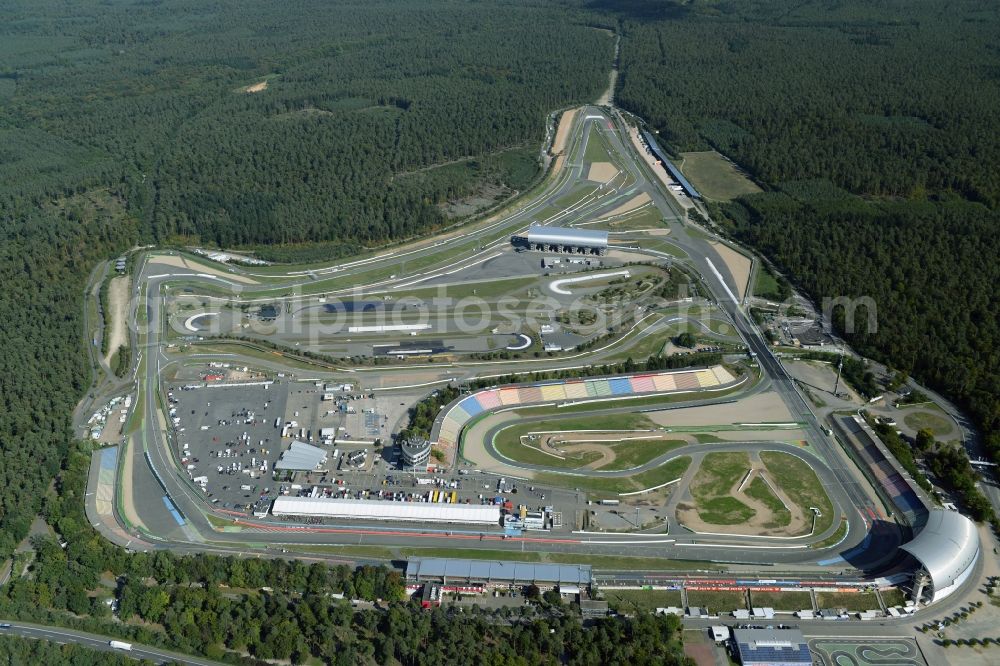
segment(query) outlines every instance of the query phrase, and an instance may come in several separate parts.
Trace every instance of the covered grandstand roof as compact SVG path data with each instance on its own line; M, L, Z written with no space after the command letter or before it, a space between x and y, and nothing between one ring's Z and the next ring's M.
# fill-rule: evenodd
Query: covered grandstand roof
M591 583L591 567L586 565L540 564L520 562L493 561L441 558L414 558L407 561L406 577L410 580L435 579L445 579L496 582L527 583L539 583L586 586Z
M279 459L274 465L274 470L312 471L327 461L326 453L323 449L298 441L293 441L288 449L282 453Z
M661 160L664 166L673 177L690 196L696 198L702 198L698 192L678 169L672 163L667 155L658 144L652 134L644 130L642 133L646 141L657 158Z
M362 500L282 496L273 501L272 512L275 516L288 515L413 522L435 522L498 525L500 518L500 507L491 505L467 504L446 504L411 502L397 502L378 500Z
M562 227L551 227L533 224L528 229L527 238L528 242L534 243L598 247L608 247L608 231L579 229Z
M980 545L975 522L955 511L947 510L934 510L930 512L925 526L915 538L901 547L920 562L930 575L935 591L935 598L938 598L938 593L959 581L975 562L980 549Z

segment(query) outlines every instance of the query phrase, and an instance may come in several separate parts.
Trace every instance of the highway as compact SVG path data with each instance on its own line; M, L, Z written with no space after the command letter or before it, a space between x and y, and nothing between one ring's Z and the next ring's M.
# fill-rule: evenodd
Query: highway
M12 635L30 639L50 641L59 644L73 643L104 652L111 652L136 659L146 659L157 664L177 663L192 666L215 666L222 663L150 646L138 644L127 640L64 628L12 620L0 620L0 623L9 624L10 628L0 629L0 635ZM133 649L126 651L109 646L109 640L118 640L131 644Z

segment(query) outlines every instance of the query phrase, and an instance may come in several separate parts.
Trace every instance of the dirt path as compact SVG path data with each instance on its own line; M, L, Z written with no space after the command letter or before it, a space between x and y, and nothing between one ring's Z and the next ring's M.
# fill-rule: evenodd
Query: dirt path
M130 279L126 276L114 277L110 282L108 290L108 311L104 313L106 318L105 327L105 333L108 337L107 353L104 360L110 367L110 360L120 347L127 344L127 315L126 311L128 299Z
M614 451L607 446L595 442L575 443L571 440L567 441L557 436L549 436L542 440L543 448L556 455L596 452L601 457L581 467L583 469L598 469L612 463L616 458Z
M752 263L749 258L726 245L722 243L712 242L711 244L722 258L733 277L738 291L738 295L741 299L745 296L747 285L750 275Z
M605 29L597 29L615 38L615 47L612 68L609 74L608 86L595 103L600 106L609 106L613 101L615 87L618 75L617 63L618 63L620 48L620 36L613 31Z
M551 155L560 155L565 152L567 140L575 118L580 109L571 109L564 112L559 119L556 133L551 150Z
M607 106L611 104L613 100L613 96L618 74L618 69L612 69L609 74L609 83L607 88L595 103L600 106Z

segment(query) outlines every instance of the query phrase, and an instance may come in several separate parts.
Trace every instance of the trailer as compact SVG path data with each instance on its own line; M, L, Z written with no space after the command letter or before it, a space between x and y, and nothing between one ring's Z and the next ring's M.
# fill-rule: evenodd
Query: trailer
M110 640L108 644L110 648L126 651L132 651L132 644L130 643L114 640Z

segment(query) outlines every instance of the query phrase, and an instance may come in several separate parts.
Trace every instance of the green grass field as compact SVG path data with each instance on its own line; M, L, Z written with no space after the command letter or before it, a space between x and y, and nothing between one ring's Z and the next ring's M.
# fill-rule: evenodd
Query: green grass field
M860 593L846 592L841 593L829 592L817 592L817 604L820 609L828 609L845 608L849 611L861 611L875 609L879 608L878 600L873 592L864 592Z
M601 458L600 451L566 451L561 458L542 451L538 440L527 443L509 439L497 444L497 450L503 455L510 459L529 464L568 469L578 469L586 466ZM686 442L680 440L613 441L603 445L614 453L615 459L608 463L593 469L612 470L626 470L641 466L674 449L684 446Z
M632 611L651 611L661 607L680 607L682 603L682 596L680 590L609 590L605 592L605 596L611 608L625 612Z
M655 229L665 229L667 225L662 213L650 204L633 212L626 213L624 217L596 225L590 225L590 228L602 228L614 231L633 231Z
M750 594L752 607L767 607L782 611L794 611L812 608L812 602L810 592L756 592L751 590Z
M590 451L570 452L562 459L541 450L539 441L534 441L528 444L522 444L520 438L532 432L552 432L582 430L603 430L608 431L621 430L648 429L654 425L646 416L631 414L617 414L603 416L556 419L511 426L498 432L494 441L498 451L507 458L521 462L559 468L574 469L582 467L600 458L600 453Z
M541 450L537 442L525 443L515 440L496 444L497 451L502 455L512 460L527 464L538 465L555 468L574 469L582 468L602 457L598 452L588 451L568 452L562 457L551 455Z
M612 161L608 144L598 129L596 125L592 125L589 132L584 157L584 162L608 162Z
M936 437L940 437L950 434L953 428L951 423L945 415L922 409L918 409L903 415L903 423L914 430L930 429Z
M745 493L749 496L765 504L771 511L775 518L771 521L762 526L767 529L772 529L787 526L791 520L791 514L781 501L772 491L765 481L760 476L756 476L745 488Z
M680 153L683 160L680 166L682 172L705 197L721 201L728 201L742 195L760 192L761 188L740 172L735 166L716 151Z
M777 301L783 299L781 286L779 284L777 279L771 272L765 264L761 264L756 274L753 290L755 296Z
M755 510L729 495L732 489L750 469L749 454L740 452L725 453L710 453L705 456L700 467L691 484L690 490L696 501L696 508L700 518L708 523L718 525L730 525L744 523L755 515Z
M889 588L880 592L883 600L887 606L900 606L904 605L907 599L907 595L903 591L898 588Z
M728 612L738 609L744 609L747 607L744 593L735 591L687 591L688 606L692 606L706 608L713 612Z
M616 456L614 461L603 466L599 469L612 470L622 470L631 469L645 464L663 454L686 445L684 440L647 440L645 441L629 441L616 443L610 446Z
M727 321L719 319L708 319L705 323L712 332L721 336L736 337L736 331L732 324Z
M681 456L653 469L627 477L572 476L551 472L536 474L534 478L539 484L567 488L574 488L593 493L598 497L613 497L621 493L645 490L681 478L692 461L689 456Z
M842 520L836 531L829 537L811 546L812 548L821 549L840 543L846 536L849 528L846 520Z
M760 457L767 469L769 480L778 485L785 493L804 513L808 518L812 507L818 508L821 514L816 521L815 532L821 533L831 526L834 517L832 503L815 473L807 463L798 457L778 452L761 452Z

